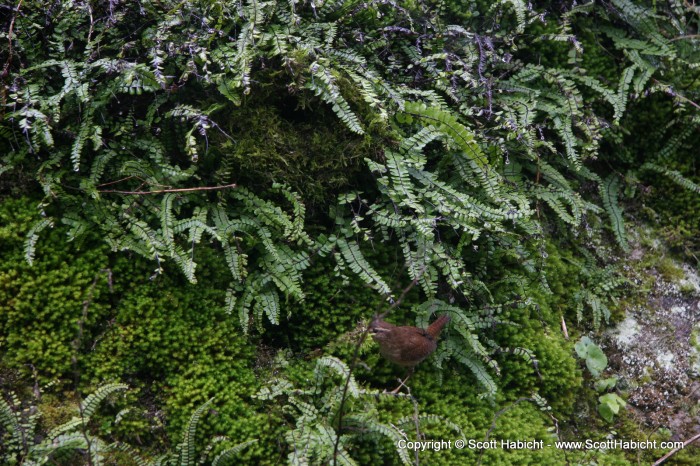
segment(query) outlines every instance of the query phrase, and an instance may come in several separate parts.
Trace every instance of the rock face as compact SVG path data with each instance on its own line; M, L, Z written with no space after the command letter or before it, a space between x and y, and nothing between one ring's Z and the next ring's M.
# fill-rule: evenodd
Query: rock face
M664 278L654 267L644 271L652 276L640 277L640 282L652 283L651 287L636 304L629 306L624 320L606 333L606 350L610 363L610 369L620 377L618 387L629 392L628 404L638 422L653 429L666 428L671 431L674 440L684 440L700 428L700 314L700 276L688 265L678 265L677 269L684 277L680 279Z

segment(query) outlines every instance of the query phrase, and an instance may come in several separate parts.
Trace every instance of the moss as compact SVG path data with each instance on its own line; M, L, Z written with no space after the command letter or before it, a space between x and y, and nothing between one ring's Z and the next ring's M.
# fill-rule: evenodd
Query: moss
M685 277L683 270L670 258L665 257L658 261L655 267L663 279L667 281L674 282L678 281Z
M326 105L318 101L307 103L313 108L304 108L304 103L291 96L267 95L263 92L251 101L236 109L223 124L231 134L236 134L236 142L222 142L220 156L222 163L218 173L224 182L237 182L252 188L267 188L274 182L285 183L302 196L307 207L313 213L325 215L330 201L335 199L338 193L357 183L364 170L364 159L375 150L371 138L358 136L338 126L334 115ZM270 76L263 76L262 80L270 80Z
M22 361L32 360L43 382L60 375L66 382L48 393L40 409L46 412L46 428L63 421L67 413L62 407L74 387L84 393L107 381L127 381L133 388L121 405L106 408L95 420L104 434L131 444L145 443L154 455L176 445L193 410L212 395L217 398L200 426L201 443L212 434L224 434L237 441L258 438L259 442L241 452L240 461L268 464L285 457L289 450L278 442L293 422L281 404L265 404L252 396L272 378L284 375L298 386L306 386L319 353L333 354L350 363L355 350L357 323L387 306L372 290L354 280L347 282L329 273L329 262L319 257L305 273L306 302L284 304L291 318L255 337L242 336L236 318L223 312L225 265L215 253L197 249L197 262L209 264L200 271L198 286L186 283L176 271L151 279L151 265L135 257L114 256L87 240L81 250L62 242L59 231L51 232L32 269L22 262L22 237L32 217L32 200L7 201L7 209L18 213L14 217L0 207L0 217L9 222L0 232L12 247L3 252L6 259L0 267L5 300L14 300L9 316L1 317L0 337L18 352L2 352L2 370L30 375ZM552 294L545 293L536 281L525 285L532 304L504 308L499 317L512 324L495 326L485 337L510 348L522 347L532 351L539 362L539 377L531 362L508 351L496 356L503 375L496 378L500 392L492 403L479 398L479 389L473 374L450 362L441 373L428 361L421 365L409 383L421 414L434 414L459 425L467 439L483 440L493 424L492 439L550 440L553 419L532 402L516 401L536 393L547 399L560 423L562 439L581 440L584 431L589 437L603 436L607 428L595 413L597 394L585 386L572 346L559 329L562 314L570 324L576 321L570 298L587 278L580 275L580 258L565 244L549 244L546 270ZM380 358L373 341L367 340L354 371L358 382L374 389L391 389L405 372ZM483 452L482 464L559 464L590 459L585 452L505 450L500 448ZM359 436L353 440L353 455L362 464L399 464L393 445L385 440ZM395 399L348 406L352 409L362 409L385 422L413 416L414 406L409 400ZM448 450L420 453L421 461L431 464L473 463L480 459L478 450ZM406 279L395 272L396 253L384 245L369 255L397 290ZM83 328L82 344L73 346L86 293L95 277L99 277ZM396 323L409 323L413 317L410 304L421 300L417 288L389 318ZM456 439L458 435L445 425L432 423L420 428L428 439ZM41 298L58 316L43 310L41 323L31 323L37 294L48 285L51 291ZM598 464L628 464L623 451L594 455ZM285 368L276 367L272 362L277 349L288 348ZM507 259L494 254L490 267L514 267ZM54 354L31 342L43 339L61 351ZM494 300L507 300L510 296L491 283ZM20 320L32 333L22 343L18 326ZM128 406L132 408L117 425L113 422L117 411ZM112 272L110 284L101 274L106 267ZM77 368L79 388L71 386ZM563 421L574 415L573 428ZM629 435L639 435L630 424ZM578 410L589 414L575 418ZM76 354L77 366L70 360Z
M49 393L42 396L40 401L36 406L41 414L40 421L41 428L47 431L57 427L68 421L79 412L78 403L75 398L75 392L66 392L61 394Z
M153 404L156 409L165 408L166 417L163 421L170 438L178 439L193 411L210 397L216 397L215 407L200 429L203 438L216 434L222 434L241 441L261 437L257 427L266 420L253 408L251 397L261 386L255 371L255 345L242 335L235 320L223 311L223 288L182 283L176 278L166 276L160 278L157 283L142 283L131 287L119 302L113 323L105 333L86 364L91 381L124 380L153 394ZM275 452L255 446L244 451L241 457L250 460L270 457Z
M113 256L97 241L85 240L82 250L64 241L59 230L49 232L37 253L34 266L30 267L21 257L23 237L33 221L33 200L19 199L0 203L1 235L5 244L0 267L0 365L5 372L15 370L23 377L30 378L34 369L42 387L56 378L64 382L49 388L40 407L46 418L42 426L48 429L64 421L71 392L61 390L78 380L77 389L86 393L105 382L124 381L131 385L130 402L135 409L117 426L109 427L109 431L126 440L150 439L154 445L167 443L165 433L178 442L183 427L196 407L210 397L217 396L217 414L204 423L203 434L219 433L243 440L260 436L256 426L266 421L252 407L251 396L259 389L260 383L255 372L255 344L242 336L235 320L223 311L225 285L222 281L224 266L214 252L197 251L210 266L199 275L201 285L189 285L176 271L148 280L152 273L150 264L136 257ZM275 452L257 447L244 451L242 458L270 458ZM103 426L111 426L115 413L108 412L100 417ZM157 419L163 408L167 410L165 419Z
M103 270L108 266L105 247L78 247L72 244L66 244L59 231L49 231L37 252L33 267L23 260L22 254L24 237L34 221L34 201L29 199L7 200L0 205L0 234L5 246L0 254L0 354L4 365L28 376L34 366L41 382L46 383L57 377L67 377L78 368L71 361L76 348L92 344L102 321L106 320L109 310L107 302L108 285Z
M684 294L689 296L694 295L697 291L696 287L693 283L687 282L681 282L679 285L679 291Z

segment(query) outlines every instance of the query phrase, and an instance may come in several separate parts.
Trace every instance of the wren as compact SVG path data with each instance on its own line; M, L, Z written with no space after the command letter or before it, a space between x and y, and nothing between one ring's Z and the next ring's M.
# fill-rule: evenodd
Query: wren
M415 366L425 359L436 350L438 337L442 329L450 320L449 315L440 315L426 330L413 326L396 326L385 321L380 317L375 317L370 326L369 331L373 338L378 344L382 356L395 364L410 368L407 376L392 393L396 393L404 384L413 372Z

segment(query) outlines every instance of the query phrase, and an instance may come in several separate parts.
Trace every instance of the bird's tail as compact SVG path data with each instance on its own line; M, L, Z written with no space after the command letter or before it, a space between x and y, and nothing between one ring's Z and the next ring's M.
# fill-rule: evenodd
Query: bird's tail
M450 320L450 316L445 314L440 316L428 327L427 332L436 340L440 333L443 328Z

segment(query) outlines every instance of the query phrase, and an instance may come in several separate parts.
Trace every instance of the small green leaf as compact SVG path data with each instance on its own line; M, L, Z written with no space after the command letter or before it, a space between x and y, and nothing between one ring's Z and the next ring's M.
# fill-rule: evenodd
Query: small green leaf
M618 381L618 377L609 377L611 378L602 379L595 382L595 389L599 392L603 392L614 388Z
M586 361L586 365L593 376L598 377L607 366L608 361L606 356L600 348L596 345L590 345L588 351Z
M574 348L577 354L581 359L585 359L587 355L588 346L594 343L588 338L590 337L584 336L575 344Z
M575 351L580 358L585 359L586 365L589 370L594 377L598 377L607 366L608 362L606 356L600 347L593 342L590 338L583 336L575 345Z
M626 406L626 402L620 397L614 393L608 393L599 397L599 402L598 411L601 416L608 422L612 422L615 415L619 413L620 408Z
M614 418L615 413L614 413L609 405L605 404L600 404L598 407L598 411L602 418L607 421L607 422L612 423Z

